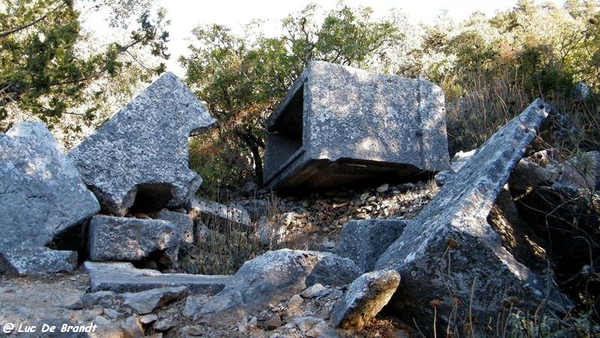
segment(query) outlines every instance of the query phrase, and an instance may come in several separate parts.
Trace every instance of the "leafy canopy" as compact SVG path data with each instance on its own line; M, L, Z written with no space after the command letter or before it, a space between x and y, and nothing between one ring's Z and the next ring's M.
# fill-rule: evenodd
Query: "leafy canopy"
M159 12L156 18L152 18L148 10L142 10L134 27L126 24L120 8L135 3L131 1L118 2L113 0L99 1L84 1L79 5L93 4L95 9L114 9L112 26L131 29L127 43L115 41L106 45L103 50L96 50L94 43L82 30L80 13L72 0L0 0L0 129L4 130L13 122L9 113L16 110L41 119L49 124L60 123L64 114L77 114L89 120L95 117L94 112L99 109L102 101L93 102L102 97L103 88L91 85L102 79L118 79L125 72L136 71L139 78L164 71L164 64L140 71L126 57L133 57L137 50L144 50L159 58L167 58L165 43L168 39L168 34L164 29L164 12ZM121 90L126 91L131 83L114 82L124 86Z
M313 60L321 60L359 67L369 68L381 61L380 53L395 44L401 44L402 35L393 18L373 19L371 10L367 8L355 9L342 5L320 18L317 5L310 5L299 13L287 17L282 23L284 35L269 38L259 31L260 23L253 23L247 26L243 37L236 34L229 28L219 25L198 26L193 32L196 42L190 47L191 55L180 59L187 72L186 81L199 97L205 100L211 113L219 119L220 127L205 136L199 143L218 145L210 148L212 153L206 153L199 162L206 164L199 169L207 180L229 177L242 182L250 177L253 168L256 182L262 183L263 126L265 116L283 96L308 63ZM217 148L219 153L213 153Z

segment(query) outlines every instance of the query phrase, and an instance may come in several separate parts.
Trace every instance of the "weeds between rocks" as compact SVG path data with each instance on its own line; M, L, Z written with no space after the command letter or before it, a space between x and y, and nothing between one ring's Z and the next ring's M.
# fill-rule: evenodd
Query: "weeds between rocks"
M388 186L386 190L373 188L365 189L349 189L326 193L314 193L309 196L299 197L295 196L279 197L269 192L257 192L253 197L247 197L234 193L225 193L220 196L222 204L241 204L245 201L264 201L264 208L254 219L251 227L245 227L235 223L210 220L205 224L207 228L204 237L198 237L198 244L191 253L182 258L183 270L189 273L212 274L234 274L244 262L270 250L285 248L304 250L332 251L337 243L341 229L345 223L352 219L390 218L411 219L437 194L438 188L433 180L428 182L408 183ZM267 227L271 239L261 241L259 227Z

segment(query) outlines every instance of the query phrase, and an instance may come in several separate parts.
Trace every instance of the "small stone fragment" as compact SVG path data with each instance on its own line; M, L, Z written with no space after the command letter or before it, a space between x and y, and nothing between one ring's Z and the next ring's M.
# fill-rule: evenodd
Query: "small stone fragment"
M348 329L362 330L364 326L370 322L389 301L400 283L400 275L394 270L376 271L364 274L351 283L344 298L334 309L332 315L332 321L333 325Z
M168 319L160 319L153 324L153 328L158 331L167 331L174 327L176 324L172 321Z
M139 320L138 316L134 315L133 315L124 320L124 321L121 325L122 329L132 338L141 338L145 336L144 331L142 325Z
M143 324L149 324L153 323L158 320L158 316L155 314L147 314L140 317L140 322Z
M302 291L300 294L301 297L307 299L311 299L320 297L325 296L331 292L331 290L325 287L321 284L317 283Z
M172 287L155 289L136 293L126 293L122 295L124 299L123 305L131 308L138 314L148 314L161 307L162 307L171 302L177 300L187 297L188 291L187 287Z
M274 330L278 328L282 325L282 322L280 316L276 314L275 314L271 316L262 324L265 329L270 330Z
M387 192L389 189L389 185L390 184L386 183L380 186L376 189L377 192L382 193Z
M205 333L205 331L202 326L194 325L196 326L187 326L182 329L182 332L188 335L193 336L203 336Z
M293 296L292 296L288 302L288 308L292 311L294 311L300 308L301 305L303 304L304 300L300 295L296 294Z
M293 321L297 326L301 332L307 332L320 322L324 321L323 320L319 318L312 317L308 316L310 317L302 317L294 318Z

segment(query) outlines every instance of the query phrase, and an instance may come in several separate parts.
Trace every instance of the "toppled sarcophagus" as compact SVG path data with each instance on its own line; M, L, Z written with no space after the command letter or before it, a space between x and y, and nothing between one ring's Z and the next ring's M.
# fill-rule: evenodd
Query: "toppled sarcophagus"
M326 188L364 181L388 181L448 169L449 165L443 91L439 86L422 79L409 79L388 75L377 74L353 68L322 62L312 62L296 81L276 110L268 119L266 128L265 185L269 188L279 190L293 190L301 186L303 190Z

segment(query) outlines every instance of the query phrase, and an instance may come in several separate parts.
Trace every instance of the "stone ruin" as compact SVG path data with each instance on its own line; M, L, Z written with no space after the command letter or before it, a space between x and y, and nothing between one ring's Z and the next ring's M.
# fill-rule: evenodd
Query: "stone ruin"
M47 271L72 270L77 264L77 251L54 251L47 247L55 237L88 219L101 210L98 202L82 181L77 170L69 159L59 148L53 136L42 123L28 122L12 127L6 134L0 134L0 227L2 234L0 238L0 274L11 273L25 274Z
M444 170L449 167L448 149L446 133L444 96L441 87L422 79L408 79L394 76L371 73L358 69L321 62L311 62L297 80L266 123L266 137L264 182L267 187L278 191L321 189L367 181L383 183Z
M502 294L517 297L532 308L544 300L553 310L565 310L571 305L551 282L551 277L532 271L502 246L498 235L486 219L499 193L550 111L550 106L539 99L495 134L463 164L462 169L445 175L443 187L437 197L413 220L384 220L352 221L344 226L336 253L284 250L272 251L247 262L234 276L208 276L161 273L155 270L138 269L129 263L151 260L161 268L176 267L179 247L194 245L195 226L188 212L250 224L248 215L231 208L192 199L202 180L188 168L187 137L209 127L214 121L185 85L168 72L66 157L45 127L38 123L23 123L0 136L0 205L2 237L0 241L0 273L27 274L75 269L77 262L77 252L50 250L56 237L74 229L82 233L89 227L89 261L85 265L91 276L92 292L121 292L127 304L137 304L135 292L157 300L164 296L187 299L183 316L202 322L221 322L224 315L237 319L288 298L305 289L326 285L351 285L331 315L334 326L359 329L388 303L410 322L415 318L420 324L430 322L433 309L422 303L437 299L444 310L453 306L453 296L465 303L471 297L474 286L481 291L468 310L475 316L484 318ZM428 82L373 74L317 61L310 64L267 123L266 184L279 190L312 189L383 177L403 177L449 169L442 90ZM211 296L208 303L196 295Z
M210 116L204 107L187 87L171 73L166 73L89 137L69 153L69 157L80 172L84 182L97 197L105 213L117 216L123 216L128 213L157 211L163 208L182 207L196 193L202 182L201 178L194 172L189 169L188 150L188 140L190 135L194 135L211 126L216 120Z

